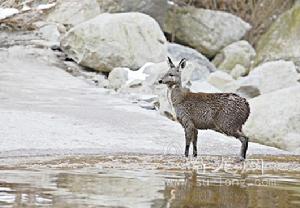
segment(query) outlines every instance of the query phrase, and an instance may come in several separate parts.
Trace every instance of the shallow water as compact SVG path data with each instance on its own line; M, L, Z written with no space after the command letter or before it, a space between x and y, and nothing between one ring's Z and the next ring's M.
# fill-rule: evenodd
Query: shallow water
M206 170L202 168L175 169L169 168L149 168L149 166L136 166L138 157L130 158L117 167L106 167L99 158L86 158L83 166L71 165L67 166L62 161L56 160L45 163L38 163L24 166L0 168L0 207L99 207L150 207L154 208L169 207L238 207L258 207L271 208L300 207L300 171L286 171L282 172L270 171L265 172L259 171L246 171L240 172L233 169L224 170L217 168ZM140 158L143 164L148 159ZM78 162L83 163L83 158L75 161ZM67 164L73 163L69 158Z

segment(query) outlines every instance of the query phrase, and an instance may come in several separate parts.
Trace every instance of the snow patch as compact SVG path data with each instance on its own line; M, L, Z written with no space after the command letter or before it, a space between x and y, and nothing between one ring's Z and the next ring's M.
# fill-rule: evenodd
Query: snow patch
M57 4L55 3L51 3L49 4L42 4L37 7L38 10L42 10L49 9L55 6Z
M154 64L152 63L146 63L146 64L139 69L140 70L134 71L133 71L129 69L127 69L128 73L128 80L126 84L128 84L135 80L139 80L144 81L147 77L148 76L150 75L146 73L145 74L145 70L148 66Z
M3 19L4 19L8 17L12 16L20 12L18 11L20 10L13 8L0 8L0 20Z

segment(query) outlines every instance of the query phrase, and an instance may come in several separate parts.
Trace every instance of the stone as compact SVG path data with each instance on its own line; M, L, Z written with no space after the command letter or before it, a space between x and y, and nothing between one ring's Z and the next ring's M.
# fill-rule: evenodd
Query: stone
M255 142L291 151L297 151L299 154L300 146L300 86L296 86L287 88L270 93L265 94L249 100L251 112L248 120L245 124L243 128L244 132L250 139L250 141Z
M40 36L45 40L49 41L56 45L59 45L60 39L61 33L60 35L59 27L57 23L48 23L40 27L38 33L39 31Z
M148 62L158 63L166 60L167 50L166 39L158 24L154 19L147 15L139 13L126 13L110 14L106 13L98 16L71 29L61 40L61 46L63 50L68 56L79 64L93 69L98 71L109 72L116 67L125 67L136 70Z
M238 64L242 66L248 70L251 66L251 62L255 57L256 53L254 49L247 41L243 40L241 40L233 43L227 46L220 51L213 60L212 62L218 69L223 70L230 73L234 67Z
M223 90L225 85L235 80L227 73L222 71L217 71L210 74L207 80L208 82L209 83L215 87L221 90Z
M114 68L109 74L108 78L109 84L109 88L111 88L115 90L117 90L123 86L124 85L125 85L128 79L128 69L126 68Z
M168 43L168 56L173 60L179 62L182 58L186 58L188 62L193 62L197 64L201 67L203 67L203 73L206 73L207 71L212 72L216 71L216 69L214 65L203 55L199 52L189 47L174 43Z
M230 44L241 39L251 27L250 25L238 17L226 12L219 11L215 11L204 9L197 8L189 6L187 7L179 7L174 5L169 8L164 29L165 32L171 34L176 40L192 47L206 56L210 58L214 57L221 49Z
M300 2L298 1L291 9L285 12L274 22L266 33L262 35L257 44L256 48L257 52L257 56L255 60L255 66L263 62L281 59L294 61L300 64L300 29Z
M189 87L187 88L189 88L191 92L195 92L195 93L199 92L212 93L220 93L221 91L217 88L209 83L210 82L204 81L192 81Z
M97 0L99 6L102 13L106 12L110 13L129 12L138 12L146 14L152 17L162 26L164 23L166 14L167 14L168 5L168 1L166 0Z
M299 85L299 75L296 70L294 63L290 61L279 60L277 61L267 62L257 67L251 71L247 77L242 77L235 81L228 84L224 87L226 91L232 92L236 92L241 95L249 98L257 96L261 94L269 93L278 90L294 86Z
M238 64L231 70L230 74L234 79L238 79L238 78L246 76L248 74L249 70L244 67L243 65Z
M54 9L50 11L48 16L47 19L49 22L55 22L60 23L66 25L74 26L78 24L86 21L90 19L95 17L100 14L100 10L96 0L84 0L86 1L78 0L58 0L56 5Z

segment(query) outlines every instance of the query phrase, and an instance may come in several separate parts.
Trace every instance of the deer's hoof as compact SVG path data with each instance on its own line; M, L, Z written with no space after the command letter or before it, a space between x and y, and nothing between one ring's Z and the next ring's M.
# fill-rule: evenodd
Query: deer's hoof
M197 153L192 155L194 156L192 157L197 157Z
M239 160L240 162L245 161L245 158L241 156L240 155Z

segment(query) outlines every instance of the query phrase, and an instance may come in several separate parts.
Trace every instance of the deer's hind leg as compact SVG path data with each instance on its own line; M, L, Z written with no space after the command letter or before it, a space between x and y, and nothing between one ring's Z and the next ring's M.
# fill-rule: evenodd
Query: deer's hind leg
M238 139L239 139L242 144L241 143L240 156L240 161L242 161L246 159L246 155L248 148L248 139L249 141L248 137L247 137L240 131L239 131L232 136L234 136Z
M194 131L193 134L193 157L197 157L197 143L198 131L195 127L193 130Z

